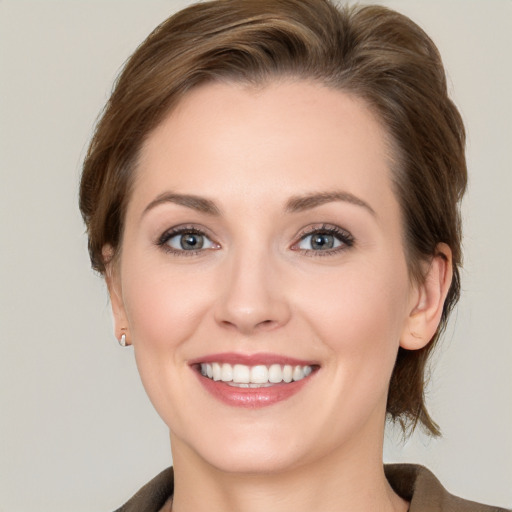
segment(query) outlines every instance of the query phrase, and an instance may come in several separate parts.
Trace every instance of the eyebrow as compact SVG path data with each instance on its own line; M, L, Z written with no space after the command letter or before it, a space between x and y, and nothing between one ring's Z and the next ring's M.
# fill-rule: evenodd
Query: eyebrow
M164 192L157 197L147 205L142 214L143 216L149 211L162 204L172 203L196 210L196 211L210 215L216 216L220 215L220 211L213 201L199 196L179 194L170 192Z
M296 213L311 209L330 202L341 201L356 205L364 208L376 217L376 213L370 205L356 196L348 192L335 191L337 192L326 192L314 193L301 196L295 196L289 199L286 204L285 209L286 213ZM147 205L142 214L142 217L149 211L162 204L171 203L187 207L202 213L215 216L219 216L221 212L214 202L208 199L199 196L184 194L179 194L165 191Z
M306 210L331 202L340 201L347 202L354 205L362 207L368 211L375 217L376 213L370 205L356 196L348 192L340 191L336 191L332 192L322 192L293 197L286 203L286 211L290 213L300 212Z

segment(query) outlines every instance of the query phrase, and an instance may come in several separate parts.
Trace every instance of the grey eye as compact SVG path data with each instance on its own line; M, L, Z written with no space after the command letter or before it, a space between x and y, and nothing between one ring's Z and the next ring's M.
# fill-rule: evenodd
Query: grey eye
M298 249L319 251L333 249L341 246L342 242L333 234L319 232L306 236L298 243Z
M173 236L166 242L170 247L176 250L190 251L213 248L214 246L213 242L204 235L199 233L189 232L185 232Z

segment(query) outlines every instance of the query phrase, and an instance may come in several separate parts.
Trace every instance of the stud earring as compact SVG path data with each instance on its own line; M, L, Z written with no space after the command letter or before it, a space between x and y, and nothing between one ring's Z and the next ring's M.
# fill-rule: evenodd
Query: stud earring
M126 337L127 336L123 333L118 341L119 341L120 346L125 347L127 346Z

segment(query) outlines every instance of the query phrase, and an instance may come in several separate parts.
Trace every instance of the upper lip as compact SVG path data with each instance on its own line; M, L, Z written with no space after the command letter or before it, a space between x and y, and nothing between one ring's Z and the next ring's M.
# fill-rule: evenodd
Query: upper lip
M191 366L203 363L227 363L232 365L236 364L240 364L248 366L264 365L268 366L274 364L301 366L318 366L317 362L310 360L306 360L288 356L271 353L242 354L233 352L225 352L223 353L209 354L193 359L188 362Z

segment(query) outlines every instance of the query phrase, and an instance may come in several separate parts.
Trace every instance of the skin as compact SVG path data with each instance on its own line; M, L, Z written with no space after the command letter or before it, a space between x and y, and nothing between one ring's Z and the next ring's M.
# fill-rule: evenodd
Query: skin
M403 223L391 181L391 156L385 132L362 100L315 83L283 80L257 88L239 84L208 84L193 90L147 139L140 156L133 193L128 206L120 258L110 266L107 277L118 336L123 328L133 346L140 375L151 402L170 429L175 477L174 511L258 511L407 510L407 503L393 493L385 478L381 462L387 390L398 348L419 349L427 343L436 330L451 277L450 251L445 245L426 267L427 277L421 285L410 282L402 239ZM297 395L271 406L256 409L233 407L219 401L203 389L189 361L223 351L243 354L272 353L316 362L320 367ZM206 232L205 249L191 254L179 249L179 236L169 241L178 251L157 243L168 229L182 225ZM329 226L350 233L352 244L341 241L334 252L313 249L307 233ZM212 201L218 211L214 215L174 201L153 202L165 193L193 195ZM366 206L343 197L293 211L286 207L293 198L334 192L352 195ZM107 259L113 249L105 247Z

